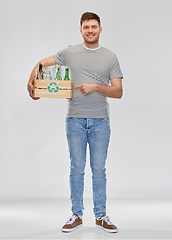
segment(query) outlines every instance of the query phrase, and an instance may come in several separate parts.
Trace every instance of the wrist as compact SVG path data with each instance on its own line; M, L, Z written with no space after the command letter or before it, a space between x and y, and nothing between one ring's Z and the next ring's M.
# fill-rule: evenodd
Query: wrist
M95 83L95 90L97 93L98 89L98 84Z

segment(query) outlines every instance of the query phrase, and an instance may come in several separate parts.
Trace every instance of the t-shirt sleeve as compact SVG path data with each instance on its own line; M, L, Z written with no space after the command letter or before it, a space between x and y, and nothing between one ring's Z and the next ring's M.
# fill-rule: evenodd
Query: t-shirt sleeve
M64 66L65 64L65 59L62 57L64 56L62 56L58 53L56 54L53 55L53 56L56 63L57 64L61 66Z
M56 61L56 65L57 64L61 66L65 66L66 62L66 58L69 50L69 47L66 48L60 51L53 55L54 59Z
M68 47L60 51L53 55L54 58L56 63L57 64L61 66L65 66L66 64L66 60L70 50L71 46Z
M123 75L120 67L119 62L116 56L117 55L114 55L113 60L112 67L111 65L110 72L110 80L114 78L123 78Z
M65 57L63 56L64 54L63 55L63 50L59 52L58 52L55 54L53 56L56 63L57 64L61 66L64 66L65 64Z

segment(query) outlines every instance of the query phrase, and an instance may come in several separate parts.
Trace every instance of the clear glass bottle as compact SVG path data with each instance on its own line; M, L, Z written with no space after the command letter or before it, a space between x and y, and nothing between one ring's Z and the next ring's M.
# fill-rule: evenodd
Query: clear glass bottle
M51 72L50 67L48 67L44 69L43 72L43 76L45 80L52 80Z
M35 79L38 79L38 67L36 67L35 70Z
M55 80L58 67L57 69L57 65L53 65L55 66L52 68L52 79Z

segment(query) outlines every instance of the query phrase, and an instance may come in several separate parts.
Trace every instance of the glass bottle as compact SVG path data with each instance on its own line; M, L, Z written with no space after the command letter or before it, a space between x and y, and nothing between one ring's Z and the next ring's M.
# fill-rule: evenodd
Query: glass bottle
M69 77L69 68L66 68L65 72L65 76L64 80L70 80Z
M35 79L38 79L38 67L36 67L35 70Z
M55 66L52 68L52 79L55 80L58 67L57 69L57 65L53 65Z
M50 67L46 67L43 71L43 76L45 80L52 80L51 71Z
M55 80L62 80L61 73L61 68L59 67L56 74Z
M38 79L43 79L43 66L40 62L39 64L38 73Z

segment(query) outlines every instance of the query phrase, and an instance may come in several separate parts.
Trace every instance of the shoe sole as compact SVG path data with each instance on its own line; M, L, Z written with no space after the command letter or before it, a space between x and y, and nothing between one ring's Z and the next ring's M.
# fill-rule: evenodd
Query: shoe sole
M112 233L117 233L118 231L118 229L107 229L99 225L96 225L96 227L100 228L107 232Z
M83 226L83 224L81 224L73 228L69 229L62 228L62 232L71 232L77 229L78 228Z

